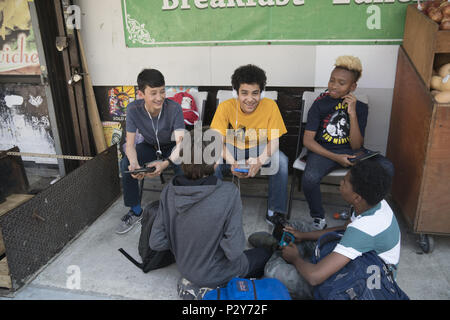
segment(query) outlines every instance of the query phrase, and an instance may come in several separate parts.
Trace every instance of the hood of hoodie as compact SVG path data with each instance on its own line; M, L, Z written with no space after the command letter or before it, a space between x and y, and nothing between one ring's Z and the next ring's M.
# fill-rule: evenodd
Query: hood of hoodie
M181 214L189 210L196 204L200 202L214 192L222 183L222 181L213 176L208 177L194 181L190 180L183 176L179 176L174 178L171 184L175 197L174 195L175 208L177 213Z

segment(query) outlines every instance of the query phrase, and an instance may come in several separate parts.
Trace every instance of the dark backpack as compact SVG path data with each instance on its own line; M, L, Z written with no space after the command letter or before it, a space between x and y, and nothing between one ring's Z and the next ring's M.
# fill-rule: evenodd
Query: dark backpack
M314 288L314 298L318 300L409 300L409 298L401 289L395 281L392 272L392 268L386 265L381 258L377 255L375 251L370 251L363 254L350 262L322 283ZM318 240L315 252L311 260L315 265L327 255L332 252L342 237L342 233L336 232L330 232L321 236Z
M139 254L142 259L142 263L139 263L120 247L120 252L145 273L156 269L165 267L175 262L174 256L170 250L158 251L152 250L149 245L150 234L159 206L159 200L151 203L144 208L141 223L141 232L138 247Z

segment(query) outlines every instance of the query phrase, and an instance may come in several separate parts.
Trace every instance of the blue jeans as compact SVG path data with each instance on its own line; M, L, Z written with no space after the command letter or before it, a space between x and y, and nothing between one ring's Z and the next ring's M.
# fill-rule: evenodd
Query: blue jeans
M287 206L288 194L287 190L288 178L288 158L284 153L279 150L269 159L271 161L262 166L270 172L270 168L278 168L278 170L272 170L269 174L268 207L271 211L287 214ZM257 147L250 149L239 149L233 146L227 145L234 157L237 161L247 159L251 156L254 157L260 155L264 150L264 146ZM220 164L216 169L215 174L218 179L223 179L223 174L231 171L231 165L227 164Z
M120 164L120 168L122 175L122 181L124 204L127 207L132 207L140 204L139 193L139 187L138 180L133 178L130 174L123 172L128 171L129 161L125 155ZM138 162L142 167L146 162L151 162L157 160L156 149L151 145L144 142L136 145L136 152L137 154ZM176 143L172 143L160 147L164 158L169 157L175 144ZM171 168L175 171L175 175L179 175L183 173L180 165L176 165Z
M325 214L322 204L320 185L322 178L335 169L342 168L338 163L328 158L321 156L310 151L308 151L305 170L303 174L302 183L303 191L310 210L310 216L313 218L324 218ZM388 173L392 177L394 174L394 166L388 159L381 155L377 155L373 159L377 161ZM331 150L332 152L340 154L354 154L360 150L345 149Z

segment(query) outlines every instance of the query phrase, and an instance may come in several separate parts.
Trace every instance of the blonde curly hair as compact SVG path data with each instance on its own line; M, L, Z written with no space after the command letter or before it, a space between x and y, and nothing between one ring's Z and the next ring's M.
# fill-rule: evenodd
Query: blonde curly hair
M354 74L355 82L357 82L360 78L362 74L362 65L360 59L356 57L348 55L344 55L346 56L340 56L336 59L335 66L337 68L339 68L347 70L353 73Z

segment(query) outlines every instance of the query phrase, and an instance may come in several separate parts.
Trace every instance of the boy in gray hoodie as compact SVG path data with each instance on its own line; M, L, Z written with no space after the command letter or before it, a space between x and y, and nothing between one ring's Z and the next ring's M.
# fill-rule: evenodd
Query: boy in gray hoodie
M194 164L194 157L195 149L202 145L201 152L207 147L202 134L198 135L190 134L191 158L182 165L184 175L174 177L172 181L163 189L160 199L160 206L152 230L150 238L150 247L154 250L160 251L169 249L174 254L178 268L183 278L179 283L179 293L182 298L189 299L197 299L202 292L201 287L213 288L225 284L234 277L259 277L263 276L265 264L272 254L263 247L244 251L246 241L242 221L242 205L239 191L235 184L217 179L214 175L214 164L208 165L203 158L200 164ZM189 298L185 296L186 290L180 290L180 286L184 288L192 287ZM189 135L185 135L185 139L189 139Z

